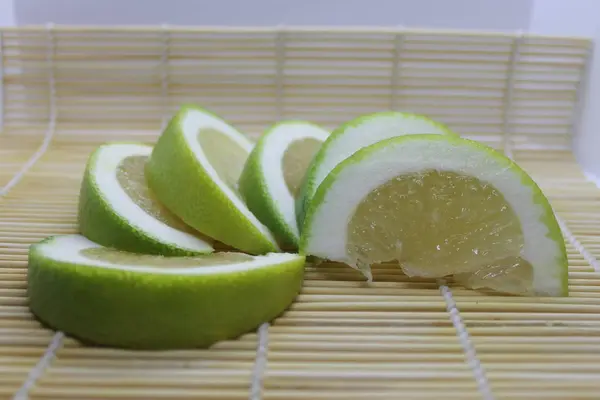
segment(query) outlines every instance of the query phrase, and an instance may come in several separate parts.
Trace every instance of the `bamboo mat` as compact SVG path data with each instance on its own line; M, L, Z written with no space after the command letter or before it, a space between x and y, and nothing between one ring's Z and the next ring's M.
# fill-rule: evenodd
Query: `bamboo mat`
M75 35L81 48L98 50L97 57L111 57L101 52L107 35L133 53L146 41L162 51L161 43L169 48L168 63L175 63L177 51L200 52L199 47L232 46L238 52L241 41L271 43L280 34L267 29L222 31L173 29L132 28L120 30L64 27L50 33L37 27L3 31L4 127L0 139L0 297L0 398L63 399L312 399L600 399L600 272L596 258L600 256L600 189L587 180L570 151L571 129L552 131L556 128L538 121L548 111L567 121L573 118L576 94L569 104L558 102L564 94L553 91L513 92L516 81L504 76L498 109L489 102L488 124L468 132L497 147L505 147L542 187L562 222L569 255L569 298L520 298L468 291L450 283L440 286L438 282L407 278L396 268L381 266L374 271L375 282L367 285L354 270L337 265L308 266L302 294L284 315L261 329L204 350L150 352L89 347L40 326L28 313L25 283L28 245L49 235L76 232L76 203L84 164L93 148L106 140L133 139L153 143L166 113L185 98L173 89L175 81L200 81L188 91L208 88L204 74L169 70L167 88L160 71L139 70L138 80L149 79L145 92L126 97L119 92L133 88L128 78L115 83L125 67L118 61L84 73L89 64L75 69L69 56L85 63L85 56L65 53L66 64L55 63L61 41ZM205 101L256 135L268 119L299 116L333 125L354 113L372 108L402 107L412 96L388 96L380 104L364 100L384 86L383 82L355 90L366 107L342 113L343 92L322 112L293 109L287 106L313 94L326 73L311 75L310 90L302 97L289 90L278 91L277 78L258 90L271 102L244 109L255 97L235 98L226 90ZM508 71L518 70L515 43L541 43L541 48L580 50L590 44L581 39L417 32L421 46L463 40L500 43ZM363 44L357 51L372 55L402 35L385 31L320 32L307 29L286 33L285 50L294 38L320 34L321 39ZM429 96L427 107L463 118L465 131L478 120L469 116L469 104L476 110L477 97L448 108L451 100ZM571 81L580 84L584 58L569 72ZM411 75L395 87L401 90L419 79ZM518 122L518 115L530 115L539 122ZM391 69L387 78L409 72ZM104 66L115 74L97 75ZM232 90L240 87L231 72ZM528 103L515 101L523 92ZM548 71L550 84L559 80ZM383 44L372 38L392 38ZM333 86L344 86L330 77ZM304 47L318 47L314 40ZM39 68L45 62L53 68Z

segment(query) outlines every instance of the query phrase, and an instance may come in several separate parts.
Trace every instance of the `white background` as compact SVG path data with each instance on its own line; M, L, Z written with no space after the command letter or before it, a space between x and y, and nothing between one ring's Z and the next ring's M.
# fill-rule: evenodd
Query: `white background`
M50 21L62 24L158 24L163 23L193 25L273 25L279 24L324 25L399 25L478 29L527 29L531 15L533 0L0 0L0 22L16 24L38 24Z
M600 0L0 0L0 26L39 24L50 22L62 24L138 24L217 25L374 25L441 28L474 29L511 31L519 30L535 33L586 36L600 42ZM600 61L592 60L584 94L584 100L575 145L576 154L586 170L600 177L600 112L591 112L600 109Z

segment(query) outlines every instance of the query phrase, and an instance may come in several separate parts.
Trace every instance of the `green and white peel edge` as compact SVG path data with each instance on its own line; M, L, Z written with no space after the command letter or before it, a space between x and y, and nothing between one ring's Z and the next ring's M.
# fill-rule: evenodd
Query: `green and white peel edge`
M118 216L129 223L132 227L161 242L179 248L197 252L213 252L212 245L191 234L181 231L170 226L148 214L130 198L120 184L117 178L117 171L119 166L124 159L131 156L150 156L152 150L151 146L136 144L124 144L112 144L103 146L99 149L91 166L91 177L95 186L100 190L100 194Z
M306 212L319 186L331 171L341 162L356 152L365 147L389 138L410 134L438 134L459 136L443 124L421 115L403 112L389 111L365 115L352 120L342 125L333 132L316 155L307 173L304 189L304 196L302 209ZM299 215L301 224L303 215L300 211Z
M243 272L277 264L301 259L304 257L297 254L285 253L270 253L265 255L253 256L252 260L230 264L208 265L203 265L196 267L185 266L177 267L178 257L169 257L169 267L155 267L114 263L98 259L89 258L81 253L84 249L105 248L78 234L70 234L59 236L51 237L35 245L41 255L56 262L74 264L81 266L145 273L168 275L205 275ZM153 256L157 258L164 258L161 256ZM209 255L199 257L211 257Z
M264 142L264 147L260 159L260 167L266 183L266 189L270 197L273 201L281 220L283 220L291 232L298 238L300 234L297 223L295 209L295 200L293 195L289 190L286 184L281 166L286 149L295 141L312 138L322 142L326 140L330 133L317 126L308 123L296 122L289 122L280 124L273 128L267 135Z
M231 189L228 185L224 183L206 157L204 152L198 141L197 136L200 129L207 128L212 128L227 136L238 144L250 154L255 145L247 138L221 119L214 116L209 113L202 112L196 109L188 109L183 119L182 126L182 130L185 141L202 167L213 181L218 185L220 189L240 212L267 238L272 242L276 249L279 249L277 242L270 230L257 219L255 215L251 212L241 198L235 193Z
M351 264L346 252L348 224L361 200L378 187L397 176L431 169L456 172L474 177L493 186L500 191L515 213L521 224L524 240L524 247L521 254L533 267L533 288L536 293L544 295L561 295L567 292L567 263L561 231L550 206L539 188L527 174L509 159L481 144L468 140L449 136L427 135L409 135L385 140L361 150L335 167L320 186L307 213L300 245L301 254L317 256L321 258Z

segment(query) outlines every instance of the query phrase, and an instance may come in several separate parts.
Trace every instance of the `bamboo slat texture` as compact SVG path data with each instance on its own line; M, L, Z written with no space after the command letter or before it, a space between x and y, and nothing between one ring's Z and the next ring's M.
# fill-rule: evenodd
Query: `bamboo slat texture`
M323 399L600 399L600 250L600 189L586 179L571 151L577 104L590 46L588 39L470 32L406 31L386 29L272 28L78 27L15 27L2 30L0 45L3 97L3 120L0 147L0 398L37 399L222 399L318 400ZM287 312L270 325L205 350L171 351L127 351L86 346L43 327L28 313L26 293L27 250L30 244L52 234L75 232L78 192L85 161L96 145L113 139L153 142L166 118L183 102L194 102L212 109L255 137L276 119L305 118L331 128L350 118L371 111L401 109L425 113L450 125L455 131L506 151L533 176L548 196L562 224L569 255L569 298L523 298L471 291L449 283L408 278L389 265L375 269L375 282L367 285L353 269L338 265L308 266L303 291Z

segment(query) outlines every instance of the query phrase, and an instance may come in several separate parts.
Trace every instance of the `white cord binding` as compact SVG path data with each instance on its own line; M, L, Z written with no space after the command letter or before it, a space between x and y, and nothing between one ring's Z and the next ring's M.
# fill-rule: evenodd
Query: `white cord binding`
M63 346L64 334L61 332L57 332L53 337L44 354L33 369L30 372L26 380L13 397L13 400L27 400L29 392L31 389L49 366L54 359L58 350Z
M268 335L269 323L263 323L259 328L257 332L257 348L254 366L252 373L251 380L249 400L262 400L263 380L263 376L266 368L268 348Z
M600 273L600 265L597 260L581 243L572 233L563 220L557 215L555 215L558 223L564 235L573 247L579 252L595 271L595 272Z
M392 72L391 77L391 86L390 109L394 111L397 111L399 107L398 91L400 86L401 79L400 78L400 65L404 44L404 39L405 33L403 30L403 26L399 24L398 31L394 37L393 60Z
M161 69L161 103L162 109L161 128L161 132L164 130L168 122L170 116L169 103L169 58L171 37L168 24L161 24L162 32L162 49L160 71Z
M482 395L484 400L494 400L493 394L483 367L477 356L476 352L458 309L451 292L444 280L439 280L438 282L441 293L446 303L446 307L465 355L466 360L475 378L478 389Z
M4 49L4 34L0 29L0 135L4 130L5 108L6 106L5 101L6 95L5 97L4 78L5 74L4 67L4 55L3 57Z
M48 43L47 46L47 60L49 71L49 108L50 114L48 127L44 137L44 141L40 147L15 176L0 191L0 197L6 195L24 176L27 172L41 157L47 150L54 135L56 123L56 107L55 100L56 98L54 64L55 40L53 29L54 25L50 22L47 26ZM56 351L63 345L64 334L61 332L56 332L46 350L44 354L36 365L30 372L28 376L13 398L13 400L27 400L29 391L47 368L55 357Z
M47 46L47 62L49 70L49 75L48 79L49 83L49 122L42 144L34 154L28 160L9 182L0 190L0 197L4 196L17 184L18 184L31 167L35 164L48 149L55 132L56 122L56 95L55 82L54 63L55 39L53 30L55 26L50 22L47 26L48 41Z
M518 30L511 47L507 76L507 80L504 97L503 126L502 146L505 152L512 146L512 130L513 104L514 78L517 64L519 60L521 46L524 36L523 31Z
M285 67L286 47L287 33L284 25L278 25L275 41L276 70L275 81L275 104L276 122L279 121L283 118L284 110L284 81L285 77L284 75Z

